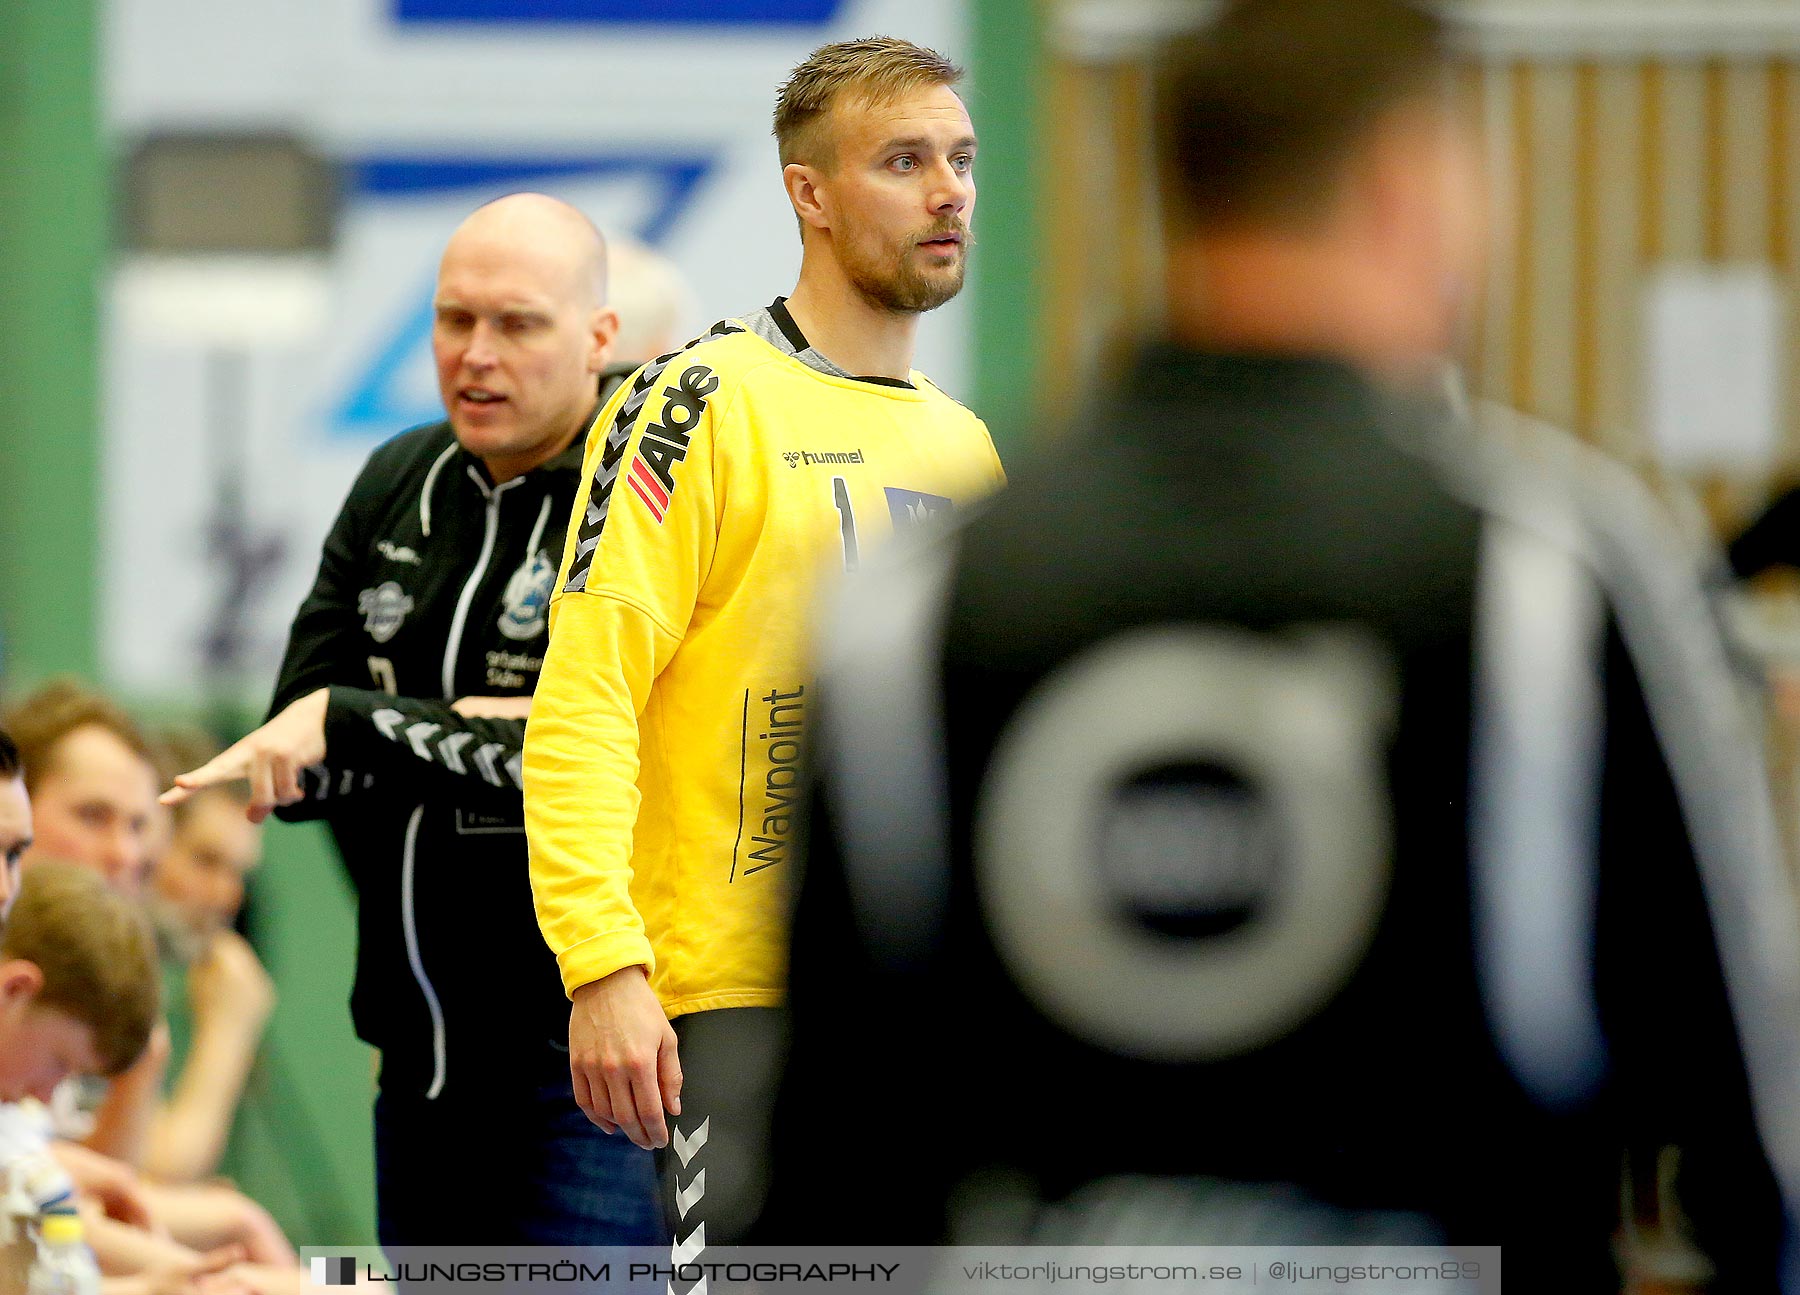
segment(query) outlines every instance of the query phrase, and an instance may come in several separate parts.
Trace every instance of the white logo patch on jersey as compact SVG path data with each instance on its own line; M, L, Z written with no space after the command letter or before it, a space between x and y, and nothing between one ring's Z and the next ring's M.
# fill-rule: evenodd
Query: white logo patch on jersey
M376 643L386 643L399 631L406 615L414 608L414 602L396 582L389 581L359 593L358 609L365 617L365 629Z
M502 608L498 626L502 634L515 641L529 640L543 632L546 626L549 601L556 574L556 566L545 551L539 550L528 558L512 575L504 592Z

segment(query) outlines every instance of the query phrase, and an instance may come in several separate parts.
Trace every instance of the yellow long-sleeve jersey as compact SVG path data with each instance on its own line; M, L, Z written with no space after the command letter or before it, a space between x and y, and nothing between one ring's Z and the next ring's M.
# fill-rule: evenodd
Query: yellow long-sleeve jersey
M589 435L584 470L589 487L577 498L550 615L550 640L526 733L523 773L532 885L540 926L557 957L568 992L629 965L644 965L668 1015L781 1002L785 975L784 886L792 855L811 696L807 650L812 597L826 571L845 569L887 535L992 492L1004 478L983 422L915 373L911 387L849 377L809 348L779 301L640 371L601 411Z

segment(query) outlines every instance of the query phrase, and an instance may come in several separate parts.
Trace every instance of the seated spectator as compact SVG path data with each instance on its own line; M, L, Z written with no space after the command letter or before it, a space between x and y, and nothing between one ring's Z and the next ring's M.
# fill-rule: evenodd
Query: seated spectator
M1 721L19 747L35 830L34 841L22 860L27 871L40 859L56 859L96 870L116 889L133 896L140 892L148 863L147 849L164 811L156 803L157 776L149 745L136 723L117 705L75 679L56 679L14 702ZM56 1103L58 1133L134 1165L140 1165L168 1054L168 1032L159 1026L140 1059L111 1086L88 1083L65 1086Z
M34 868L0 937L0 1104L0 1198L8 1208L7 1232L26 1238L44 1214L68 1211L75 1196L70 1174L50 1150L50 1121L43 1103L58 1083L74 1073L114 1074L129 1066L144 1049L158 1017L153 937L138 908L85 869L47 862ZM253 1268L219 1273L242 1258L241 1247L231 1246L206 1256L174 1250L160 1265L135 1274L107 1278L102 1284L103 1295L173 1295L195 1291L246 1293L272 1288ZM0 733L0 758L15 747Z
M56 858L96 869L116 888L133 895L140 889L148 864L147 844L158 820L157 777L149 746L137 725L114 702L66 677L46 684L11 705L3 722L22 754L37 835L32 857Z
M100 873L115 890L136 895L147 871L145 852L161 811L156 804L157 775L147 741L134 721L116 704L78 682L65 679L49 683L9 707L4 723L19 748L36 835L23 860L27 877L44 860L56 858ZM141 1056L95 1098L79 1083L62 1086L54 1103L58 1134L122 1164L117 1168L142 1171L160 1099L170 1046L166 1024L159 1022ZM256 1262L285 1268L296 1263L294 1250L263 1208L228 1186L137 1183L151 1211L182 1254L238 1243ZM170 1241L109 1220L93 1230L92 1239L103 1263L116 1262L136 1271L157 1262Z
M30 1096L47 1103L55 1087L72 1074L116 1075L131 1065L144 1050L158 1016L159 994L154 963L154 941L138 907L80 869L66 864L46 863L35 866L0 934L0 1102L18 1102Z
M22 857L31 844L33 831L29 799L24 784L21 758L16 743L4 731L0 731L0 921L4 920L18 889Z
M244 788L233 784L207 790L173 808L170 835L149 872L152 915L163 943L171 997L176 977L184 985L189 1014L186 1053L150 1128L143 1167L152 1177L171 1182L193 1181L217 1170L275 998L272 982L249 942L232 928L243 905L246 875L261 860L261 829L246 818ZM217 747L200 738L177 734L158 743L171 770L194 768L217 754Z

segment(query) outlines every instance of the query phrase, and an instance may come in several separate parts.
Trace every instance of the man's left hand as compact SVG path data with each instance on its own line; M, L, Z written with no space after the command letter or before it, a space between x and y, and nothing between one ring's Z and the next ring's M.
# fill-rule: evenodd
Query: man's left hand
M176 776L174 787L161 796L161 804L174 807L202 788L244 779L250 782L251 800L246 812L251 822L260 823L278 806L294 804L303 798L299 780L301 770L324 761L326 751L324 728L329 694L323 687L295 701L267 723L244 737L211 761L190 772Z

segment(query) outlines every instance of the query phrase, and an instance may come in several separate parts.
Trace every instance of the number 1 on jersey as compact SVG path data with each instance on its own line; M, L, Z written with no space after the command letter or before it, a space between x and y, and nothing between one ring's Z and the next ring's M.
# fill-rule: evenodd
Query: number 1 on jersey
M858 565L858 549L854 515L845 479L840 476L833 478L833 496L835 505L840 515L840 524L845 572L854 572Z

